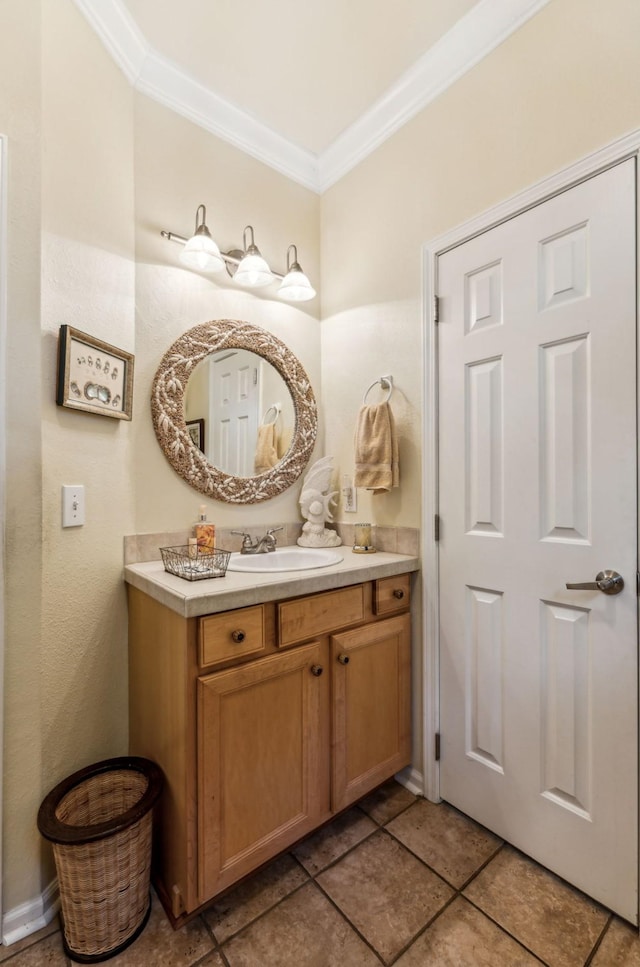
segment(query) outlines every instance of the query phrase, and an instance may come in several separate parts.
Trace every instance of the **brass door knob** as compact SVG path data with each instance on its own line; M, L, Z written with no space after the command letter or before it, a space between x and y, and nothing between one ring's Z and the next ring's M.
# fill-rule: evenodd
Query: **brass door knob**
M338 656L338 662L343 665L345 665L349 664L350 659L348 655L344 654L342 654Z
M237 630L232 632L231 636L233 641L236 643L240 643L244 641L246 636L244 631L241 630Z
M311 666L311 672L315 677L319 677L323 674L323 669L321 665L315 665Z
M393 595L396 599L400 600L404 597L404 593L405 593L403 589L396 589L393 591Z

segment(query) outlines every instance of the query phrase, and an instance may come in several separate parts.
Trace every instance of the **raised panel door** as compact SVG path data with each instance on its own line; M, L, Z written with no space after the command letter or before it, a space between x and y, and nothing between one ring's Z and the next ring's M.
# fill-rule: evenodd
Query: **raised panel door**
M328 677L321 661L322 647L317 642L291 652L274 655L246 665L198 679L198 883L202 902L255 868L317 826L328 814L328 725L325 714Z
M410 616L404 614L332 636L331 651L333 694L332 729L333 762L332 767L332 809L336 811L350 804L409 764L411 755L410 730Z

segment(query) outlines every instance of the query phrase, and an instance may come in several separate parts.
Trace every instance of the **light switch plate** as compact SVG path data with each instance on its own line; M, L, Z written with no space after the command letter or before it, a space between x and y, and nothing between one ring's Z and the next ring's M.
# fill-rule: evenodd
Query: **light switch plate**
M85 490L84 485L62 485L62 528L81 526L85 524Z

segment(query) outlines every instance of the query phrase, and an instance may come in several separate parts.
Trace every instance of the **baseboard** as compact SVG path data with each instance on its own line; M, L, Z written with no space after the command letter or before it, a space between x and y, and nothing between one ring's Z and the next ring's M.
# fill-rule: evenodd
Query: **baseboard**
M412 793L419 796L424 796L424 779L422 773L410 766L395 775L395 779Z
M49 924L59 912L60 902L57 877L45 889L41 895L14 908L5 913L2 920L2 944L8 946L36 932Z

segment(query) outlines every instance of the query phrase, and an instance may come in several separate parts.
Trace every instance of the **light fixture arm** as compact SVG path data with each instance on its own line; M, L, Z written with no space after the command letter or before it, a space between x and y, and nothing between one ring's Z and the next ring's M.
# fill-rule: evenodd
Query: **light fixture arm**
M291 271L295 271L302 272L301 268L298 262L297 250L297 246L295 244L291 244L287 250L287 274ZM295 251L293 261L291 261L290 256L291 250Z
M200 204L196 211L195 226L195 230L194 234L210 234L206 224L206 208L204 204ZM202 219L200 223L199 219L199 214L202 210Z

